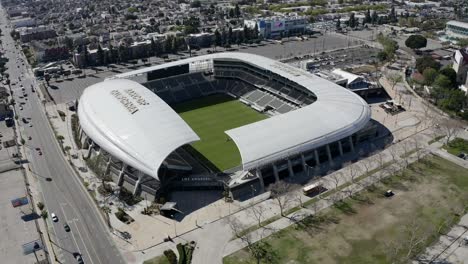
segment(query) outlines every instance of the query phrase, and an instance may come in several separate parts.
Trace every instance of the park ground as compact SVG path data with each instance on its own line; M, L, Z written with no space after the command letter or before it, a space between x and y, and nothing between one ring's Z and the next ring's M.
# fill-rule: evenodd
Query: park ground
M143 262L143 264L170 264L167 258L163 255L162 256L158 256Z
M468 140L461 138L456 138L450 142L446 145L443 147L451 154L457 156L461 153L468 153Z
M396 261L404 263L421 253L426 247L435 242L442 233L447 232L450 226L458 222L460 216L466 212L466 205L464 201L468 200L468 170L439 157L432 156L410 166L401 173L386 179L381 183L337 204L313 217L308 218L263 240L264 247L271 253L272 260L265 263L391 263ZM243 249L223 259L225 264L256 263L247 250ZM382 195L386 189L392 189L396 195L387 199ZM414 243L410 242L411 233L414 237ZM410 253L409 248L413 248Z
M239 101L226 95L213 95L210 96L178 104L173 107L178 114L182 117L201 139L201 140L192 144L192 147L196 149L199 153L215 166L220 172L234 167L240 165L241 159L238 149L234 142L224 132L227 130L243 126L266 118L268 117L250 108Z

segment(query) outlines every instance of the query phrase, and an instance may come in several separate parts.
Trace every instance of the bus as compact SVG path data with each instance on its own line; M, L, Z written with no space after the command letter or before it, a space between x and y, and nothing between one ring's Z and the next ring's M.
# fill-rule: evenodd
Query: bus
M303 194L307 196L315 196L324 192L328 190L320 183L314 183L303 187Z

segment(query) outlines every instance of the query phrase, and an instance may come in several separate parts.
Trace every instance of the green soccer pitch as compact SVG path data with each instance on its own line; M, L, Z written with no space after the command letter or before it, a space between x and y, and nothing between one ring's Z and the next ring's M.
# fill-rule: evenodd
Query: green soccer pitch
M241 159L239 151L235 143L223 132L225 131L268 118L266 116L252 109L235 99L226 95L214 95L174 105L173 108L193 130L197 133L201 140L192 144L193 149L194 148L215 166L218 170L222 171L232 168L241 164Z

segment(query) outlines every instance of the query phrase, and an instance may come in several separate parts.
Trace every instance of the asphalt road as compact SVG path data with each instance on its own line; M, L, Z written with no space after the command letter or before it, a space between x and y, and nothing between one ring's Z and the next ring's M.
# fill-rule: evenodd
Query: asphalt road
M12 86L21 127L22 138L33 137L26 144L27 157L30 163L29 167L37 178L44 203L49 213L48 223L50 236L53 244L58 248L58 257L61 263L76 263L73 254L80 253L83 257L85 263L103 264L112 263L124 263L122 256L114 244L104 223L90 197L64 158L43 109L42 104L36 94L32 92L31 85L36 85L35 80L27 64L23 65L19 57L25 60L24 56L15 45L14 41L9 34L10 30L7 25L7 19L3 8L0 14L0 27L3 33L2 46L9 61L7 65L11 82L16 84ZM50 219L50 213L55 213L60 220L54 224ZM28 100L21 99L22 93L20 84L24 85ZM31 118L32 127L21 121L22 117ZM63 226L65 222L71 227L71 232L66 232ZM23 110L19 110L19 102L25 102ZM35 148L41 148L42 154L41 156ZM53 181L46 181L45 177L50 177ZM22 78L18 84L18 77Z

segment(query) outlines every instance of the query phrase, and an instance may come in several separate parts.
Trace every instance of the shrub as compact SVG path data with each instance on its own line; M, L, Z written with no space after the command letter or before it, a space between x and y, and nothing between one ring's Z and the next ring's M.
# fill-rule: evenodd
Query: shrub
M175 253L171 250L167 250L163 252L165 253L164 254L168 260L170 264L177 264L177 257Z
M75 143L79 150L80 148L81 150L82 146L80 139L79 141L79 136L80 136L78 132L79 131L78 126L78 118L76 114L73 114L71 117L71 123L72 131Z
M180 243L179 242L176 246L179 254L179 259L178 264L186 264L186 254L184 245L183 245Z
M63 122L64 121L65 121L66 114L62 111L61 110L57 110L57 111L59 115Z
M41 212L41 216L44 220L48 218L48 212L46 210L42 210Z
M186 251L186 264L190 264L192 259L193 253L195 247L195 243L193 240L190 244L186 244L185 253Z
M42 211L44 208L44 204L42 202L38 202L37 205L37 207L40 208L38 209Z
M126 220L126 214L124 210L122 209L124 208L119 207L117 213L116 211L115 215L120 221L125 222Z

